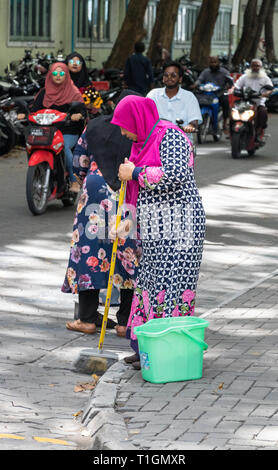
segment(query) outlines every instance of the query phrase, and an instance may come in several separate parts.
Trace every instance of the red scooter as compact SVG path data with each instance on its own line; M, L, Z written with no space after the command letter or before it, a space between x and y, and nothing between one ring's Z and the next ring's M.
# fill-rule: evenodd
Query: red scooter
M43 109L29 115L29 125L26 145L28 160L28 167L26 185L26 193L27 201L30 211L35 215L40 215L45 212L48 202L57 199L61 200L65 207L74 205L78 194L69 191L70 185L68 174L66 170L64 152L64 141L62 133L58 126L64 125L68 119L70 119L69 115L52 109Z

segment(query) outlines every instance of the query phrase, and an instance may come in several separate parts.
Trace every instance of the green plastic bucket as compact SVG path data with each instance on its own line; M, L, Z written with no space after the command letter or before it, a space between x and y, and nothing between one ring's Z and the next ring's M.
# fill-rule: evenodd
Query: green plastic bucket
M208 345L204 342L205 329L209 324L206 320L196 317L186 316L184 317L173 317L158 319L153 319L140 326L134 328L134 332L138 339L142 378L147 381L154 383L163 383L198 379L202 377L203 361L203 351L207 349Z

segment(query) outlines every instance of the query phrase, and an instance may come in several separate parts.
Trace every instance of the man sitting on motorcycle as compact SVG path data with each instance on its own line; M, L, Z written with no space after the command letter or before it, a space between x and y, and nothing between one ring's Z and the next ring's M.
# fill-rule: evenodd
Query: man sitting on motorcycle
M228 130L229 106L229 101L228 96L224 94L224 90L231 88L233 85L233 80L229 73L229 71L223 67L220 67L220 62L218 57L209 57L209 67L203 70L199 76L197 80L193 85L192 88L197 88L201 84L209 82L213 83L221 88L222 95L218 96L220 105L223 111L223 130L226 131Z
M250 88L258 93L260 92L263 87L268 86L274 86L271 80L263 69L261 60L254 58L251 62L251 68L246 70L246 72L235 82L234 88L241 90L241 89L246 88ZM267 126L267 119L268 121L267 110L265 103L267 98L272 92L272 90L262 90L260 98L254 100L257 107L255 122L255 141L260 142L262 138L262 134L264 130Z
M198 101L194 94L188 90L184 90L181 86L183 75L183 70L180 64L175 61L169 61L163 65L163 82L166 87L152 89L147 95L147 97L153 99L157 107L160 118L168 120L176 124L177 119L183 121L184 126L183 128L186 133L191 133L197 131L198 125L202 123L202 117Z

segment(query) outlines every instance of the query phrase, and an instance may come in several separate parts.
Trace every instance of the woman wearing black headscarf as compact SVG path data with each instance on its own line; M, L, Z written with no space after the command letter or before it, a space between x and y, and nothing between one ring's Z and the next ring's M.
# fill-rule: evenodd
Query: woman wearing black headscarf
M132 143L122 136L119 128L111 124L112 115L103 115L90 121L87 128L79 140L74 152L73 165L74 171L83 182L83 193L80 197L74 222L69 261L63 286L61 291L68 293L79 294L79 319L67 323L66 327L71 330L92 334L96 332L100 291L107 288L112 251L113 241L109 232L109 226L113 226L114 218L117 210L118 192L121 183L118 178L118 172L119 166L130 153ZM119 299L120 307L116 315L118 323L116 327L117 335L125 337L126 326L130 311L140 255L140 248L136 239L136 224L134 223L135 236L131 240L126 229L129 225L131 219L127 219L124 223L118 246L113 285ZM129 94L137 93L127 90L121 94L120 99Z
M69 69L71 78L73 81L75 86L80 90L81 94L84 92L87 87L92 85L89 76L87 68L86 63L82 55L76 52L73 52L66 57L65 62Z
M92 81L90 80L87 68L86 63L82 55L76 52L73 52L66 57L65 62L68 67L70 74L72 80L81 93L85 103L88 113L89 119L93 118L99 113L102 102L100 94L95 88L92 84Z

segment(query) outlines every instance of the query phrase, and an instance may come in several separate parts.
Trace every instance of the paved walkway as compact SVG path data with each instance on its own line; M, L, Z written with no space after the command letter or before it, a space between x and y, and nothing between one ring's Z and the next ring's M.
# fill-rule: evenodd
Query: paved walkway
M276 449L278 445L278 274L277 270L259 284L220 308L203 315L209 322L205 338L209 346L204 355L203 376L200 380L162 384L152 384L143 380L140 373L121 362L117 363L104 375L83 414L83 422L90 429L93 440L93 448L100 449L183 450L198 449L202 450L269 449Z

